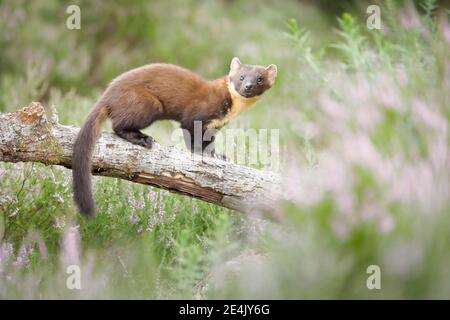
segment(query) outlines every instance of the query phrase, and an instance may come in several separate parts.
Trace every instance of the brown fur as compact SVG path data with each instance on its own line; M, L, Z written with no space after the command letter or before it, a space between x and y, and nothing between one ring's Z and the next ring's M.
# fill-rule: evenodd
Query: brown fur
M275 76L272 69L256 66L242 65L238 59L234 58L231 67L230 74L211 81L207 81L190 71L178 66L167 64L151 64L125 72L112 81L97 103L78 135L74 145L73 164L73 176L74 198L81 212L87 216L95 216L95 208L90 178L91 164L91 159L95 142L98 138L101 123L108 118L111 119L114 132L119 136L135 144L150 148L153 142L152 138L140 132L157 120L174 120L180 122L182 128L190 133L185 142L194 150L194 121L202 121L203 131L209 128L220 128L255 102L264 91L271 87ZM236 78L241 76L240 70L245 68L249 79L255 80L258 75L264 77L264 86L260 83L255 85L251 93L249 89L243 93L230 89L230 83L233 88L237 85L242 86ZM202 151L215 140L200 143Z

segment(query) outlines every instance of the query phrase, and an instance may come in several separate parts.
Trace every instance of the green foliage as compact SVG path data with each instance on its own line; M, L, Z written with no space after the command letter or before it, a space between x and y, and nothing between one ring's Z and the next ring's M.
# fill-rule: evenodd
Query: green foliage
M239 56L243 62L262 64L277 63L279 72L275 87L233 127L280 128L285 186L290 200L250 217L197 200L117 179L93 177L98 217L88 222L78 215L72 201L70 170L36 164L0 164L0 298L9 298L327 298L449 298L450 290L448 283L450 261L448 160L449 144L449 45L435 15L441 10L436 1L420 1L421 15L407 1L403 7L394 1L382 2L382 30L365 29L365 11L359 16L356 4L338 8L346 11L330 24L329 14L297 1L264 1L259 7L247 1L117 1L78 1L82 11L82 29L77 31L65 29L65 7L60 1L0 2L0 111L11 111L36 99L57 108L61 123L80 126L106 84L120 72L155 60L180 64L210 78L226 73L232 56ZM75 292L66 289L66 266L73 255L82 268L83 289ZM383 290L368 290L366 268L373 264L381 266ZM148 130L159 142L168 145L172 123L161 123ZM277 222L260 218L275 217Z

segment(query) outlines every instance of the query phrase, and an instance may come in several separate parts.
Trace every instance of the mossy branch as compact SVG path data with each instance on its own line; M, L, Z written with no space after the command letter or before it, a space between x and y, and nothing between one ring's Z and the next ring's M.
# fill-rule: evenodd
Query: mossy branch
M157 144L150 150L131 144L110 133L103 133L97 143L93 157L93 174L120 178L138 183L155 186L196 198L232 209L247 212L257 207L273 203L281 195L280 177L276 174L234 164L217 159L202 157L178 150L172 147L165 147ZM71 169L72 148L79 129L75 127L60 125L54 116L50 122L46 117L44 108L40 103L32 102L29 106L13 113L0 114L0 161L9 162L38 162L48 165L60 165Z

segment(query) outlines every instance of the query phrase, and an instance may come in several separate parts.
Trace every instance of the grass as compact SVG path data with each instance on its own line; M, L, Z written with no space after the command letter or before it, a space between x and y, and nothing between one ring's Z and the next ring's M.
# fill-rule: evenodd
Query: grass
M225 73L232 56L239 56L243 62L278 65L279 75L275 86L256 107L230 126L234 128L279 129L284 188L290 198L260 216L248 216L189 198L116 179L93 177L99 216L93 221L84 221L73 207L70 170L36 164L0 164L0 298L131 298L154 299L187 298L446 298L450 297L449 274L449 177L450 26L448 12L433 1L419 1L418 5L385 1L381 8L383 30L366 30L364 11L340 14L332 19L314 6L296 1L264 1L256 8L247 1L225 2L178 1L174 3L137 1L122 11L123 4L79 2L83 16L81 32L64 29L65 13L58 1L31 2L21 6L10 0L0 3L1 26L0 81L0 112L10 112L36 99L57 108L62 124L80 125L108 81L123 70L155 60L181 64L211 78ZM66 266L75 263L82 269L82 290L66 289ZM367 266L380 265L382 290L367 290ZM165 145L174 124L168 121L151 127L148 132ZM276 214L281 220L275 223L260 218Z

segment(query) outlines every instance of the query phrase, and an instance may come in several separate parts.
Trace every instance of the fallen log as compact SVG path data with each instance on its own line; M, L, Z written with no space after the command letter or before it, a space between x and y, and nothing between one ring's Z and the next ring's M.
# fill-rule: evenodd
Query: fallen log
M281 195L280 178L278 174L242 166L218 159L193 155L175 148L162 146L156 143L151 150L129 143L111 133L103 133L97 143L93 155L93 174L120 178L138 183L157 187L196 198L228 208L243 212L247 212L257 207L271 204ZM0 114L0 162L37 162L49 165L60 165L71 169L72 146L79 128L59 124L56 115L47 120L44 108L40 103L33 102L28 106L16 112Z

